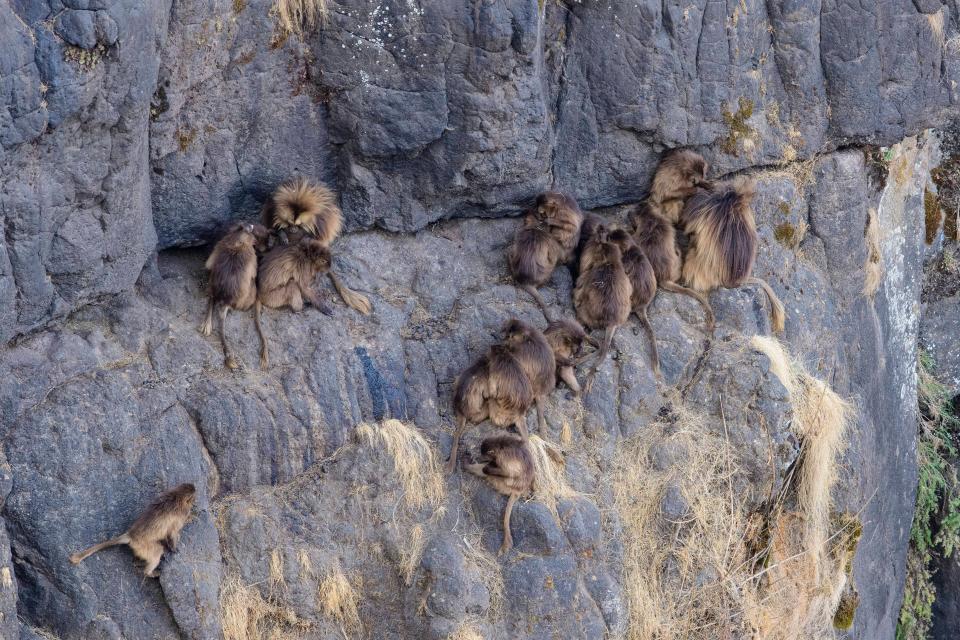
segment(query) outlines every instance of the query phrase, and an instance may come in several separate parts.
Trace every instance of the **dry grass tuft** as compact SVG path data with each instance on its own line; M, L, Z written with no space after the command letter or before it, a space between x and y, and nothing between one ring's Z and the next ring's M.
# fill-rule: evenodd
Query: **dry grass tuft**
M271 594L275 594L285 592L287 587L284 575L284 561L283 552L279 549L274 549L271 553L269 565L269 576L268 581Z
M412 585L412 580L426 544L423 525L419 524L415 524L410 530L407 537L406 543L400 550L400 557L399 570L402 578L407 586Z
M484 549L482 542L482 534L478 531L471 535L465 536L463 540L464 545L462 549L465 559L477 569L482 577L482 582L487 588L489 594L490 602L487 612L488 619L496 619L502 616L505 600L505 585L502 573L502 566L495 556Z
M459 628L453 633L447 636L447 640L485 640L482 634L470 622L463 622Z
M310 622L301 619L290 609L265 598L255 586L246 585L236 576L223 581L220 599L223 636L225 640L261 640L265 638L284 638L288 639L298 637L311 628Z
M328 11L327 0L275 0L273 9L282 27L287 34L300 34L316 25L325 21Z
M334 621L339 625L345 639L358 638L364 630L358 613L359 594L338 564L334 565L327 572L320 584L318 594L318 604L323 615Z
M865 239L868 253L865 265L865 279L863 292L866 297L873 298L883 280L884 268L880 249L881 233L876 210L871 208L868 215L868 220L865 232Z
M428 505L435 510L441 509L445 495L445 482L434 449L415 427L394 419L389 419L380 424L360 424L356 430L356 436L369 446L375 448L384 447L393 460L396 474L404 492L404 501L409 508L418 510Z
M534 498L546 504L555 514L557 500L575 496L579 494L569 486L566 481L562 456L558 448L536 435L531 435L528 444L533 458L535 471L534 492Z

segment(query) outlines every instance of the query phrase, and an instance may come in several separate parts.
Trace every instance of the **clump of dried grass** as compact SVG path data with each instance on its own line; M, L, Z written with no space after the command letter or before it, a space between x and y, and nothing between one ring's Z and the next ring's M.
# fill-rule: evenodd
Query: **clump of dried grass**
M418 510L428 505L437 511L441 508L445 497L445 482L434 449L415 427L394 419L390 419L378 424L360 424L356 430L356 436L370 447L376 448L383 447L393 459L395 473L404 491L404 501L409 508Z
M420 524L416 524L409 531L406 543L400 550L400 556L399 571L406 585L410 586L417 567L422 556L426 543L423 526Z
M531 452L535 468L534 495L535 499L544 503L556 514L556 504L559 499L573 497L579 494L566 483L563 459L557 448L537 435L530 435L528 442L528 446Z
M310 622L299 618L293 610L264 597L255 586L244 584L239 577L233 576L224 581L221 590L220 602L221 608L221 623L224 640L261 640L265 638L293 638L298 637L311 628Z
M339 626L344 637L348 639L357 638L362 634L363 628L358 609L359 601L359 594L339 565L334 563L327 571L319 586L318 595L318 604L323 615L336 622Z
M455 632L447 636L447 640L485 640L482 634L470 622L463 622Z
M289 34L300 34L325 20L328 11L327 0L275 0L273 9L282 28Z
M863 292L866 297L873 298L883 280L884 268L880 247L881 235L876 209L870 208L867 224L865 231L865 239L868 253L865 265L865 278Z
M463 554L468 563L478 570L482 577L482 581L488 590L489 598L489 606L487 612L488 619L496 619L501 617L505 601L505 584L502 573L502 566L495 556L486 551L482 543L482 534L478 531L463 538Z

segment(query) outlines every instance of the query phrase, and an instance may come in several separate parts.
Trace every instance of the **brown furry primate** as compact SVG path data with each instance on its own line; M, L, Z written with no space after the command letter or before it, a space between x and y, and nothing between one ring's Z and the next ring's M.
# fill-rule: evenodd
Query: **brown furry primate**
M678 284L682 274L682 261L676 240L676 231L673 224L663 214L660 206L648 201L636 206L629 215L634 231L633 236L637 245L648 259L654 272L659 287L670 292L686 295L695 299L704 308L706 319L706 327L709 333L714 329L714 316L712 308L705 295Z
M568 196L557 192L548 192L538 196L535 205L526 212L522 226L517 232L507 254L510 271L518 286L529 293L541 309L546 319L551 320L550 312L536 288L549 280L557 265L569 262L574 256L580 239L580 227L583 217L576 202Z
M545 331L544 335L554 354L556 365L556 375L558 380L562 380L571 390L575 395L579 395L581 389L575 375L574 367L581 355L583 344L586 342L598 347L599 343L587 334L579 323L571 319L559 319L552 322Z
M313 182L302 176L284 182L263 206L261 216L264 224L277 231L283 244L296 243L306 236L311 236L329 248L342 230L342 214L333 191L321 183ZM331 267L326 273L336 291L348 306L366 315L371 312L372 306L366 297L343 284Z
M710 184L706 179L708 164L702 156L690 150L672 150L663 157L654 174L648 199L652 203L659 206L665 217L674 225L678 222L686 199L694 195L699 188L709 188Z
M155 577L159 575L156 570L161 560L165 546L172 552L176 551L181 531L190 516L195 500L195 488L193 484L185 483L162 494L148 506L125 533L72 555L69 559L75 566L91 555L109 547L124 544L128 545L135 556L145 563L144 573L146 577Z
M219 240L205 263L205 267L209 272L208 306L205 319L200 329L203 335L208 336L212 333L214 312L218 310L220 318L220 337L226 366L232 369L238 368L239 364L232 354L226 335L226 320L229 310L245 311L253 307L257 297L257 277L258 261L256 249L264 243L269 234L266 228L258 224L238 223L232 225L224 237ZM255 314L255 322L260 323Z
M637 245L632 236L623 229L613 229L608 236L609 241L615 243L621 250L623 267L632 285L631 307L647 335L651 351L650 355L652 368L656 376L660 377L659 358L655 335L647 314L647 308L655 296L657 289L657 280L652 266L649 260L643 252Z
M458 377L454 384L453 407L458 421L446 467L446 473L451 473L456 465L459 442L468 424L478 424L488 419L496 426L502 428L516 427L525 442L528 438L526 423L526 413L535 401L533 386L519 361L507 345L498 344L493 346Z
M580 257L580 268L573 294L574 305L578 320L589 330L604 330L604 337L594 363L588 375L584 390L589 392L598 369L610 348L617 329L626 322L631 311L632 286L623 266L620 248L609 240L609 229L604 225L598 225Z
M278 308L288 307L294 311L302 311L305 300L326 315L332 315L332 310L313 288L313 282L316 276L327 272L330 268L331 258L329 249L318 240L311 237L305 237L295 244L276 247L264 256L261 262L257 279L258 290L256 303L254 307L254 316L261 342L261 368L269 366L267 342L260 321L261 307Z
M508 497L503 517L503 541L498 553L502 555L512 548L513 542L510 530L510 519L513 507L518 497L531 493L534 488L534 466L532 457L525 442L516 436L505 435L486 438L480 445L480 454L475 460L465 464L465 469L470 473L484 479L498 492Z
M538 422L541 433L545 433L546 423L543 406L543 398L556 387L556 362L553 350L542 332L538 329L516 318L512 318L505 323L502 332L503 344L511 351L530 381L538 416Z
M720 287L737 288L747 283L762 287L771 307L770 316L774 332L783 332L785 318L784 307L772 288L762 279L751 276L757 250L758 238L751 201L755 193L755 184L750 178L740 177L732 181L719 185L712 191L701 191L688 201L681 216L681 223L690 240L682 271L684 282L695 291L708 292Z

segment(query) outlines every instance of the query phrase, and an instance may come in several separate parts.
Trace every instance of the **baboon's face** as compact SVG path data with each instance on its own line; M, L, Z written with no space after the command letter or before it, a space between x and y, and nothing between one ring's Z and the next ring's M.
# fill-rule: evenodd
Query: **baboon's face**
M703 158L697 157L691 163L686 175L691 187L711 188L712 184L706 179L706 175L708 168L708 164Z
M505 323L501 331L501 337L506 344L516 344L525 340L530 333L530 329L521 322L515 319L511 319Z

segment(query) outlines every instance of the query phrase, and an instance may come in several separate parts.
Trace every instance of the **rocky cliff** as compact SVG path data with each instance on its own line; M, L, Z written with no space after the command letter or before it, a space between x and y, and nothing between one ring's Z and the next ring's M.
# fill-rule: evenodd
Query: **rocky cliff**
M580 400L559 389L548 401L546 440L564 448L563 491L519 503L514 515L515 554L496 560L502 499L475 480L455 475L436 488L429 461L450 446L450 386L510 314L543 324L536 307L510 284L502 254L520 210L539 190L554 184L612 218L643 195L662 149L688 145L709 158L712 178L748 171L760 181L756 209L762 239L757 274L771 282L788 309L786 344L809 370L855 404L858 415L835 494L838 508L860 514L864 534L852 568L862 598L850 637L891 639L899 610L915 483L915 361L924 252L924 193L938 157L936 141L921 132L941 123L958 99L957 4L954 0L649 2L343 0L329 3L324 24L300 35L282 30L268 1L0 0L0 341L0 496L0 634L5 638L216 638L236 628L236 611L285 637L460 638L618 638L635 632L631 588L622 560L628 530L618 514L612 473L620 446L658 421L678 386L712 432L723 435L743 468L742 499L756 507L774 490L798 455L786 390L748 339L769 332L761 296L747 288L712 294L719 322L713 346L691 385L704 336L697 304L661 292L652 308L666 380L653 379L642 337L624 329L591 394ZM206 245L227 220L251 219L277 182L295 172L325 179L339 191L349 232L333 246L338 270L375 303L372 315L268 312L273 368L258 370L253 322L240 313L229 320L247 368L225 372L217 343L200 336ZM156 580L142 580L125 549L107 551L74 568L69 553L120 532L156 492L185 480L199 487L199 511ZM408 485L377 430L397 418L426 438L420 481ZM571 274L562 268L543 292L552 308L570 315ZM667 489L656 517L683 522L691 496ZM674 454L662 447L651 463L669 469ZM864 232L872 218L880 227L873 247ZM873 264L883 275L877 287L865 285Z

